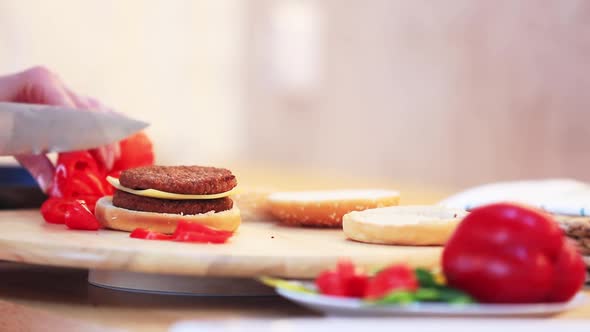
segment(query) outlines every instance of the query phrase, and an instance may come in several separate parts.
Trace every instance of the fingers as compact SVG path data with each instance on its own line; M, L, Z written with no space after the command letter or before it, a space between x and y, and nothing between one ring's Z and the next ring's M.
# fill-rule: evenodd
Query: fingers
M75 105L59 77L44 67L34 67L17 74L14 78L14 95L11 101L52 105L71 107L75 107Z
M28 103L43 104L109 112L111 110L96 100L88 97L79 96L64 85L60 78L55 74L44 67L37 66L19 73L0 77L0 101L8 101ZM28 169L45 192L51 184L53 169L50 161L45 156L17 156L16 158L22 166ZM98 148L91 151L98 161L102 163L108 170L112 169L115 162L120 156L120 148L118 142L107 146Z
M14 158L25 168L26 168L39 185L42 191L46 193L51 187L53 183L54 166L51 162L46 156L42 155L19 155Z
M98 110L104 107L99 101L91 97L86 97L86 100L91 109L95 109Z
M0 100L7 101L73 107L74 105L58 76L43 67L35 67L16 74L0 77ZM54 167L51 162L46 156L40 155L20 155L14 157L32 176L37 182L43 192L47 192L52 185L53 179Z
M64 89L66 93L77 109L87 110L91 109L90 105L88 104L87 100L79 96L72 92L69 88L65 87L64 88Z

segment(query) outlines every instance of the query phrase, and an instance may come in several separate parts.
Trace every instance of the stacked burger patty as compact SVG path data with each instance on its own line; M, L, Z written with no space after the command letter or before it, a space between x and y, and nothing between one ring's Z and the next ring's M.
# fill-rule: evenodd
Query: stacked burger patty
M209 195L223 193L231 190L238 184L234 175L229 170L221 168L198 166L148 166L127 170L122 173L119 179L121 185L130 189L137 190L152 189L168 193L190 195ZM212 199L163 199L136 195L117 189L113 198L113 206L136 211L189 215L201 214L213 211L218 212L229 210L234 206L231 198L227 197Z

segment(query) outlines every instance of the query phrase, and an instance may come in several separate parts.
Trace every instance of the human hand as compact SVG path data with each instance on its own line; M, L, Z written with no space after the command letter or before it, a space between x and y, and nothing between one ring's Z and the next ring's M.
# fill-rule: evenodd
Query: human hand
M34 67L15 74L0 76L0 101L54 105L88 110L105 111L111 111L95 99L78 95L71 91L60 79L56 74L43 67ZM53 180L54 166L46 155L19 155L14 158L30 172L41 188L45 193L51 187ZM118 142L107 146L98 148L90 151L109 171L120 156L120 148Z

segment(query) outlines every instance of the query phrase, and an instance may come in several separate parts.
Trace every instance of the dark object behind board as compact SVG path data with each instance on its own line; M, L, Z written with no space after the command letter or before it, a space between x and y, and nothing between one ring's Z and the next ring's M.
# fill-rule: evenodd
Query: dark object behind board
M38 208L46 198L46 195L40 190L35 181L24 168L17 166L0 166L0 210L15 209Z

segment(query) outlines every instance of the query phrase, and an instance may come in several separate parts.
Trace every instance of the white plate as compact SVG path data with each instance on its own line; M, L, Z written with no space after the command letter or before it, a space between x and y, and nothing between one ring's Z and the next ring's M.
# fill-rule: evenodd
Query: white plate
M279 294L284 297L310 309L330 315L345 316L415 316L419 315L426 316L546 316L558 313L578 307L587 302L584 294L580 292L570 302L562 303L520 304L464 304L430 303L416 303L404 305L382 305L378 306L368 305L362 300L297 292L284 289L275 289Z
M170 328L169 332L199 332L203 331L214 332L220 331L235 332L245 331L268 332L282 332L303 331L307 332L352 331L372 331L379 332L383 331L432 332L496 332L500 331L507 332L515 331L520 332L554 332L558 331L577 332L588 332L588 320L551 320L530 318L524 319L498 319L494 317L486 318L466 318L462 317L454 318L445 317L424 319L416 318L384 317L380 318L370 317L342 317L272 318L266 317L254 319L247 318L243 319L202 319L177 322Z

